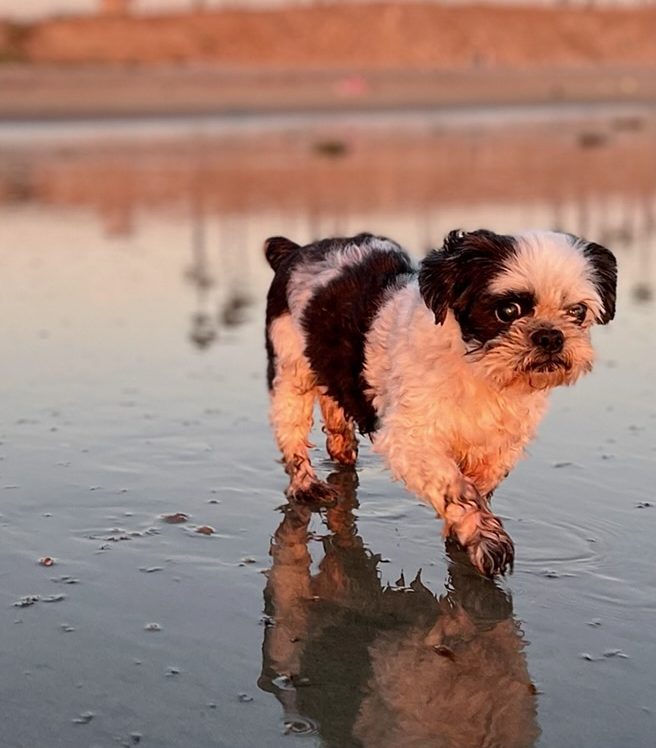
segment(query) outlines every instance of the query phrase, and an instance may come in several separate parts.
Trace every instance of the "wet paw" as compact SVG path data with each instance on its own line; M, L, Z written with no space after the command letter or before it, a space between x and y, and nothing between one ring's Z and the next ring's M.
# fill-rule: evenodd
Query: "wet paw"
M357 440L340 435L333 435L331 434L326 441L326 448L332 460L343 465L350 466L355 465L358 455L358 447Z
M487 577L502 575L512 570L514 559L514 546L510 537L506 532L500 520L491 514L482 519L474 536L469 541L466 546L467 553L472 564L481 574Z
M313 481L302 486L296 486L290 485L286 492L287 498L299 504L327 506L334 506L338 501L340 494L338 490L333 486L321 481Z

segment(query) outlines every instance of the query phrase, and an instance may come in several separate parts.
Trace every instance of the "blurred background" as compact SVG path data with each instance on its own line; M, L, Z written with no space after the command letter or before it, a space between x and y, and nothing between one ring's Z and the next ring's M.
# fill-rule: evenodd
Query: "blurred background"
M619 247L634 245L631 263L636 267L633 294L650 297L649 249L654 240L654 180L656 157L652 108L656 95L656 5L641 1L485 3L284 2L277 0L26 0L20 3L0 1L0 198L4 204L39 210L39 222L73 209L95 216L104 241L119 242L142 231L146 215L190 223L188 281L198 287L191 338L201 347L218 337L217 322L204 319L214 277L223 275L222 323L238 320L248 299L248 276L257 271L261 238L275 232L290 233L299 241L366 228L393 235L418 254L435 245L450 227L488 225L500 230L544 226L567 229Z
M4 532L0 578L0 715L2 748L126 746L286 746L293 735L311 746L480 746L651 747L654 733L654 478L656 367L653 313L656 259L656 3L645 0L470 2L408 2L240 0L0 0L0 300L3 412L0 428L0 525ZM359 477L332 476L349 500L333 517L279 515L285 481L267 425L262 312L270 273L260 250L265 237L282 233L303 244L319 237L368 231L390 235L419 257L453 228L511 232L526 228L559 228L607 245L617 254L620 270L618 318L595 334L600 359L595 372L572 392L556 392L553 411L527 459L495 496L495 504L518 547L515 574L503 585L472 578L461 558L446 556L438 522L390 480L364 444ZM440 633L457 652L453 660L425 649ZM437 722L417 717L429 692ZM55 574L36 562L43 556L56 558ZM306 610L309 593L324 606ZM161 518L183 512L176 525Z

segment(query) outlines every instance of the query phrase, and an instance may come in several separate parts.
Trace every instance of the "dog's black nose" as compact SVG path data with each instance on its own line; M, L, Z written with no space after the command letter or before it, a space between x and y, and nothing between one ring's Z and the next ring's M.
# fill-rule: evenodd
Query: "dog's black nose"
M549 353L558 353L563 349L564 341L564 335L560 330L552 328L541 328L531 334L531 340L535 346Z

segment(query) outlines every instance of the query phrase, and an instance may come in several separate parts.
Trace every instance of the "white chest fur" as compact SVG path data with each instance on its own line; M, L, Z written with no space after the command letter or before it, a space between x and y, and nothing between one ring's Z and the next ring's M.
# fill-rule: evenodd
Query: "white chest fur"
M377 316L367 338L365 375L371 387L374 406L381 420L383 437L375 440L375 448L384 454L400 447L400 440L412 440L428 456L436 447L456 462L463 474L475 481L481 490L492 490L514 464L533 435L546 407L546 393L542 391L521 391L510 388L501 389L483 375L482 369L469 359L456 321L450 313L443 325L437 325L421 298L415 282L391 296Z

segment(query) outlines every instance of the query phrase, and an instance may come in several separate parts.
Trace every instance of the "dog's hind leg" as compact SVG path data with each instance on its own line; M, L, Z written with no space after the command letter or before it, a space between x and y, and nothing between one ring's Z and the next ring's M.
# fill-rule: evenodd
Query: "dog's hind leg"
M323 430L326 435L326 449L333 460L344 465L354 465L358 455L358 444L353 421L348 419L339 404L331 396L324 394L319 394L319 401L324 424Z
M318 502L333 502L336 497L336 491L318 479L310 461L309 448L309 437L313 422L313 408L317 393L315 378L303 353L302 340L290 316L286 314L274 320L267 331L272 369L270 415L277 443L282 454L285 469L291 479L286 493L289 498L297 501Z

